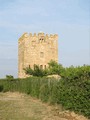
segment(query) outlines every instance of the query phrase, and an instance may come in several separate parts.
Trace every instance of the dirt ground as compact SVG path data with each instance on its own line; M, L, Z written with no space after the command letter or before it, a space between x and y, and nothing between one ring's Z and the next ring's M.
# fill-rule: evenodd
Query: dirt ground
M6 93L0 93L0 120L87 120L84 116L75 114L74 112L65 111L61 108L63 107L57 106L51 106L47 104L43 103L39 100L33 98L28 95L15 92L15 93L8 92Z

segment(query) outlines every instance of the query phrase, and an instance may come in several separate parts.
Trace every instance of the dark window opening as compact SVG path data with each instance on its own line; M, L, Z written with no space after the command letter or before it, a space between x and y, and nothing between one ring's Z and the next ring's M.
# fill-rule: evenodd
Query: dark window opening
M40 39L39 37L40 42L41 42L45 41L45 37L43 36L42 35Z
M40 57L43 58L44 57L44 53L42 52L40 52Z
M34 63L34 69L35 71L36 66Z
M46 70L46 65L44 66L45 68Z
M43 65L40 65L40 69L43 69Z
M30 64L29 67L30 69Z

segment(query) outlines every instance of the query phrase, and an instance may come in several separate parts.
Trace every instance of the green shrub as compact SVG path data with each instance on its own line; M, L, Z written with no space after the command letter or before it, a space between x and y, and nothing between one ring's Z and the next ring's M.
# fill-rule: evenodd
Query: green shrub
M3 85L0 85L0 92L4 91L3 90Z
M13 80L15 78L11 75L6 75L6 79L9 80Z
M48 102L52 104L61 104L66 109L72 110L76 112L84 115L90 118L90 66L85 66L85 65L81 67L76 67L70 66L72 67L62 69L60 72L62 79L58 80L54 79L55 78L39 77L33 77L22 79L13 79L13 81L11 80L6 79L4 80L0 80L0 91L4 91L5 92L10 91L15 92L13 91L18 91L24 93L29 94L34 97L41 99L44 102ZM52 68L53 67L49 68L52 69ZM59 74L59 71L58 72Z
M64 70L63 66L62 65L57 63L57 62L51 60L48 64L49 67L46 69L41 69L38 65L34 65L34 69L30 68L26 67L28 68L24 68L24 70L26 74L36 76L41 77L49 75L56 74L60 75Z
M24 68L24 70L26 74L35 76L40 77L46 76L48 72L47 72L46 68L45 70L41 69L38 65L34 65L34 69L30 68L26 67L28 68Z

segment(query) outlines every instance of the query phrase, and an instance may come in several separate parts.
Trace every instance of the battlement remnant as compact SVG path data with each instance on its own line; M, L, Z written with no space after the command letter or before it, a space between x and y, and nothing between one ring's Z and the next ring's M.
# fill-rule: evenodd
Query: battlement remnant
M24 33L19 39L19 41L23 39L23 38L30 37L39 37L40 36L52 38L58 37L58 35L56 34L53 35L53 34L48 35L48 34L45 35L44 33L40 33L36 34L37 33L31 34L33 33L27 34L29 33Z
M25 33L19 38L18 43L18 76L19 78L23 78L26 77L25 70L24 72L23 68L29 67L33 68L34 64L35 64L39 65L42 69L46 69L48 67L48 63L52 60L56 61L57 63L58 61L58 35L56 34L45 34L42 32L41 32L37 34L36 33L32 34L33 33Z

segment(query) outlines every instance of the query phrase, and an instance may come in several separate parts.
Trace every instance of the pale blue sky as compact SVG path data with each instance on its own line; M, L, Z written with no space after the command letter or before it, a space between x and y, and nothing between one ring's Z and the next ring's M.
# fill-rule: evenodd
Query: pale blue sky
M18 67L17 63L18 59L18 38L25 32L32 33L36 32L37 33L41 31L45 33L52 34L57 33L59 36L58 46L59 48L59 63L60 63L64 66L68 66L72 65L76 66L85 64L89 64L90 66L90 0L0 0L0 77L5 77L6 74L11 74L17 77L17 69Z

